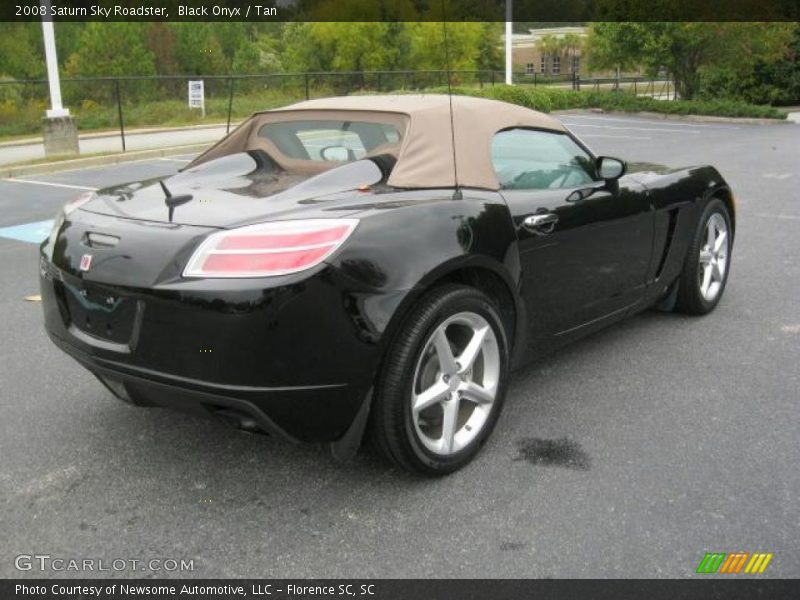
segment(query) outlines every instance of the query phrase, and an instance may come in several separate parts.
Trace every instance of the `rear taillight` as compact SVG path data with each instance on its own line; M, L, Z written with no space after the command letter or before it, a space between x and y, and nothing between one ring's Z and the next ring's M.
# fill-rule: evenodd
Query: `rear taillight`
M290 274L308 269L322 262L340 247L356 227L358 219L316 219L276 222L248 226L212 234L195 251L183 273L184 277L229 278L263 277Z

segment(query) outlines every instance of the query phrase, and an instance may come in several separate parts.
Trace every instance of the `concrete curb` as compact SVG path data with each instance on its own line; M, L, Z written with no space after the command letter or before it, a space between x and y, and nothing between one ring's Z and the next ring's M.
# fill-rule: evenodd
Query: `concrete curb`
M623 115L644 118L666 120L701 123L738 124L765 125L782 125L793 124L791 120L761 118L741 117L727 117L704 115L680 115L659 113L642 111L643 112L634 112L618 111L598 109L570 109L568 110L553 111L549 114L556 115L606 114Z
M181 154L200 152L208 148L213 142L198 144L194 144L155 149L103 155L38 164L15 166L0 166L0 178L11 178L29 175L40 175L106 165L118 164L171 156Z

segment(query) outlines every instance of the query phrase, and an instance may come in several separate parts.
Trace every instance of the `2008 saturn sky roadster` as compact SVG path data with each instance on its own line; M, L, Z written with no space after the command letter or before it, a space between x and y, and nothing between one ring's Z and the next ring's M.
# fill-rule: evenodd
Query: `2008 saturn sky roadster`
M40 275L46 330L54 342L94 374L116 396L135 405L162 406L220 417L239 427L296 441L325 443L337 458L351 457L367 434L387 458L408 470L431 475L451 473L472 459L491 433L503 404L510 368L653 305L693 314L709 313L721 299L728 275L735 223L734 198L723 178L710 166L671 170L596 156L556 119L518 106L478 98L400 95L318 99L256 114L174 176L120 186L87 195L66 206L41 250Z

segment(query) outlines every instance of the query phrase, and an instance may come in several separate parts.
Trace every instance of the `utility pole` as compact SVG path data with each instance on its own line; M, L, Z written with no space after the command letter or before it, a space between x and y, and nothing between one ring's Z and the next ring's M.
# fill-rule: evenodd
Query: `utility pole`
M43 38L51 104L43 120L43 132L45 156L79 154L77 129L68 109L64 108L62 102L57 55L53 22L50 13L50 0L41 0L40 5L43 9L42 22Z
M506 0L506 11L505 34L505 83L508 85L513 85L513 70L512 53L513 31L513 19L512 0Z

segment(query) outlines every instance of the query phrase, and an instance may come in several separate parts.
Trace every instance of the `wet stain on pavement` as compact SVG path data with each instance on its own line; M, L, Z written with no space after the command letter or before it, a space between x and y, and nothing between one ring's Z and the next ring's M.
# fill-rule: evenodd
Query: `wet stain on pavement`
M542 466L555 466L585 471L590 469L591 459L578 443L566 438L555 439L525 438L517 441L518 455L513 459L517 461L524 460L533 465Z
M522 550L528 545L523 542L505 541L500 543L499 549L503 552L516 551Z

